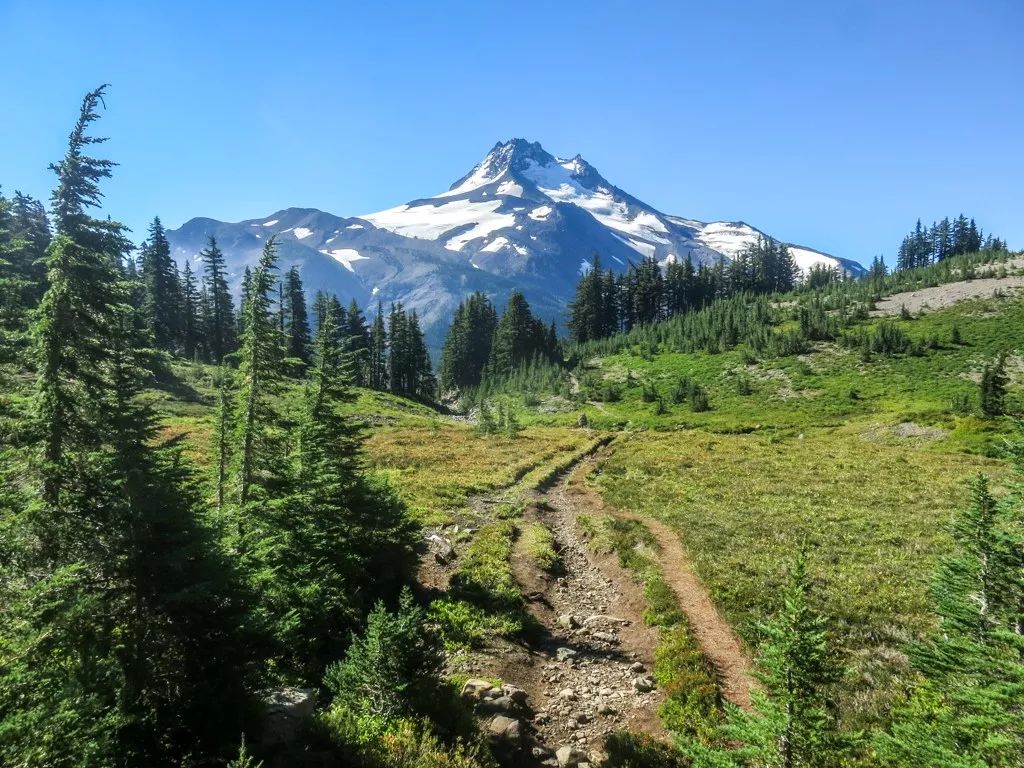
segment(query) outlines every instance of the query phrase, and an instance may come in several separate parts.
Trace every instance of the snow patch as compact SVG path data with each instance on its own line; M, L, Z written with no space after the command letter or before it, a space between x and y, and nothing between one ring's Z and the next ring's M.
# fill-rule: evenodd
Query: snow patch
M353 262L370 258L362 255L356 249L334 249L332 250L321 250L320 252L331 257L337 261L349 271L354 273Z
M298 239L303 239L308 237L313 234L313 230L303 227L296 227L294 230L295 237Z
M277 224L279 220L275 219L274 220L270 220L263 223L262 226L267 227L273 226L273 225Z
M502 200L492 200L481 202L472 202L468 200L455 200L437 205L426 203L413 206L405 205L360 217L368 220L376 226L407 237L436 240L455 229L472 225L468 230L449 239L445 244L446 249L458 251L469 241L485 237L492 232L515 224L515 216L511 214L500 214L495 211L502 206Z

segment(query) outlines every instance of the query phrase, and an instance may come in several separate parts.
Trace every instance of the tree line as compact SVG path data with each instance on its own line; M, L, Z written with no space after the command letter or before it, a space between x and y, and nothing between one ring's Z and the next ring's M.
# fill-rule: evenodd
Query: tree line
M713 300L741 293L770 293L791 291L797 284L800 274L787 245L759 235L758 240L745 248L727 264L723 260L695 267L690 256L684 261L672 260L662 269L653 257L631 265L622 274L603 269L598 255L579 281L569 309L568 327L573 341L584 342L607 337L702 308Z
M914 230L904 237L897 251L896 270L903 270L925 266L953 256L978 252L982 250L995 251L1006 249L1005 241L991 235L986 237L973 218L968 219L963 213L952 219L946 217L928 227L922 226L922 221L918 219Z

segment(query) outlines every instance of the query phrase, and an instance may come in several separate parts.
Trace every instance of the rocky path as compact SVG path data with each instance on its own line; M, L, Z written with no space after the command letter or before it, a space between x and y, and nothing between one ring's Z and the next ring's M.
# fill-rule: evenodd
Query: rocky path
M616 731L641 732L657 738L666 736L656 712L663 698L653 675L654 653L660 639L657 631L643 623L645 604L642 591L615 556L590 553L577 525L579 515L596 513L632 517L631 513L609 507L583 480L596 467L594 456L578 463L535 497L525 512L525 523L540 523L552 532L562 566L551 574L540 569L521 545L513 552L512 567L538 629L524 646L499 649L475 670L480 677L469 682L463 695L477 701L477 712L487 718L485 726L504 764L520 766L583 766L600 764L605 736ZM751 667L734 633L719 614L690 567L677 534L660 521L642 518L659 543L658 557L667 581L675 591L701 647L718 671L723 696L741 707L750 707ZM498 677L507 684L502 688L492 687L483 677Z

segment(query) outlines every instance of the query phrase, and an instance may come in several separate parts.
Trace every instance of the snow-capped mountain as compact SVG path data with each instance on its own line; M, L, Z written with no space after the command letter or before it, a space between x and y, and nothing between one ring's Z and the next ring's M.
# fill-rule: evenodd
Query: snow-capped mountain
M247 264L254 264L267 237L277 235L282 268L299 265L307 289L332 291L373 311L376 301L400 301L419 312L433 344L438 346L453 309L467 293L482 289L500 304L513 288L520 288L541 316L561 318L580 273L597 252L606 266L619 271L647 256L662 262L692 258L697 263L731 258L764 233L742 222L702 222L665 214L609 183L584 158L557 159L538 144L515 139L495 145L482 161L443 193L378 212L346 219L313 209L287 209L262 218L232 224L197 218L168 233L178 260L193 258L213 234L226 254L236 284ZM802 270L820 262L856 275L864 273L860 264L790 243L791 251Z

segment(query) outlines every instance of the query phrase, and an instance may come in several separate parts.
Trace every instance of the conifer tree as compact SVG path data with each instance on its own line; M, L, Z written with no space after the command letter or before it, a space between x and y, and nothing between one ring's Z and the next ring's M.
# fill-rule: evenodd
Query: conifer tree
M0 763L14 765L145 765L178 763L189 755L217 753L219 738L238 727L234 716L243 700L238 674L243 658L231 645L241 617L233 613L235 591L208 537L198 522L198 496L174 446L157 444L155 419L140 395L145 379L142 321L130 304L120 264L128 243L118 222L92 218L87 209L100 203L99 181L109 175L112 163L85 155L87 147L100 141L87 134L104 96L102 87L86 96L64 160L55 166L59 181L53 200L58 230L47 256L47 290L36 313L38 432L42 445L38 469L39 499L3 522L11 541L28 543L4 567L3 582L19 584L18 596L0 615Z
M215 363L223 362L224 356L235 350L237 329L233 303L227 280L225 257L218 246L215 238L210 236L207 248L200 253L209 294L209 324L206 330L208 341L211 361Z
M311 362L311 344L309 324L304 292L298 268L293 266L286 274L282 286L281 310L283 319L282 331L286 336L287 356L301 361L304 366Z
M1002 416L1005 412L1005 401L1008 381L1005 370L1005 355L999 355L993 362L985 364L982 371L980 383L980 398L982 415L990 419Z
M682 744L697 766L744 766L748 768L785 768L842 766L849 752L850 741L839 732L837 711L829 688L841 678L841 671L831 646L823 617L815 611L810 602L810 580L806 570L806 552L801 548L790 573L780 612L765 628L758 676L764 691L753 691L754 710L751 714L735 708L729 709L729 719L723 730L724 746L707 748L696 744Z
M349 360L349 365L352 382L355 386L369 386L370 348L371 344L370 333L363 315L354 299L352 299L344 318L344 325L343 334L346 340L346 350Z
M245 507L256 492L265 497L268 486L278 474L280 456L276 454L273 435L276 416L270 402L281 386L284 345L277 320L272 311L271 292L274 288L274 272L276 268L276 240L272 236L266 242L256 270L252 274L246 303L242 309L244 324L240 342L235 428L235 475L239 512L238 529L242 539L239 546L244 546L244 527Z
M372 326L370 338L369 363L369 387L381 391L386 390L389 384L387 362L388 358L387 339L387 333L385 325L382 304L378 300L377 311Z
M158 348L172 350L177 346L181 336L181 300L175 265L171 257L170 245L160 219L156 216L150 226L147 239L141 247L140 266L141 276L145 290L144 294L143 307L154 341Z
M476 292L459 305L445 340L440 369L440 384L443 391L461 390L479 385L484 368L490 355L497 318L496 310L485 294Z
M924 765L938 765L960 768L1018 765L1024 744L1024 641L1020 632L1024 586L1020 559L1024 546L1020 525L1019 498L1011 498L1001 509L990 493L987 478L979 477L972 482L970 505L953 519L951 530L956 550L940 562L933 581L932 602L939 619L939 629L930 640L910 648L911 663L923 678L905 703L896 711L892 725L875 739L875 760L879 765L897 767Z
M189 360L197 360L204 340L201 333L202 321L200 310L200 298L195 279L190 263L186 262L181 278L181 347L184 357Z

